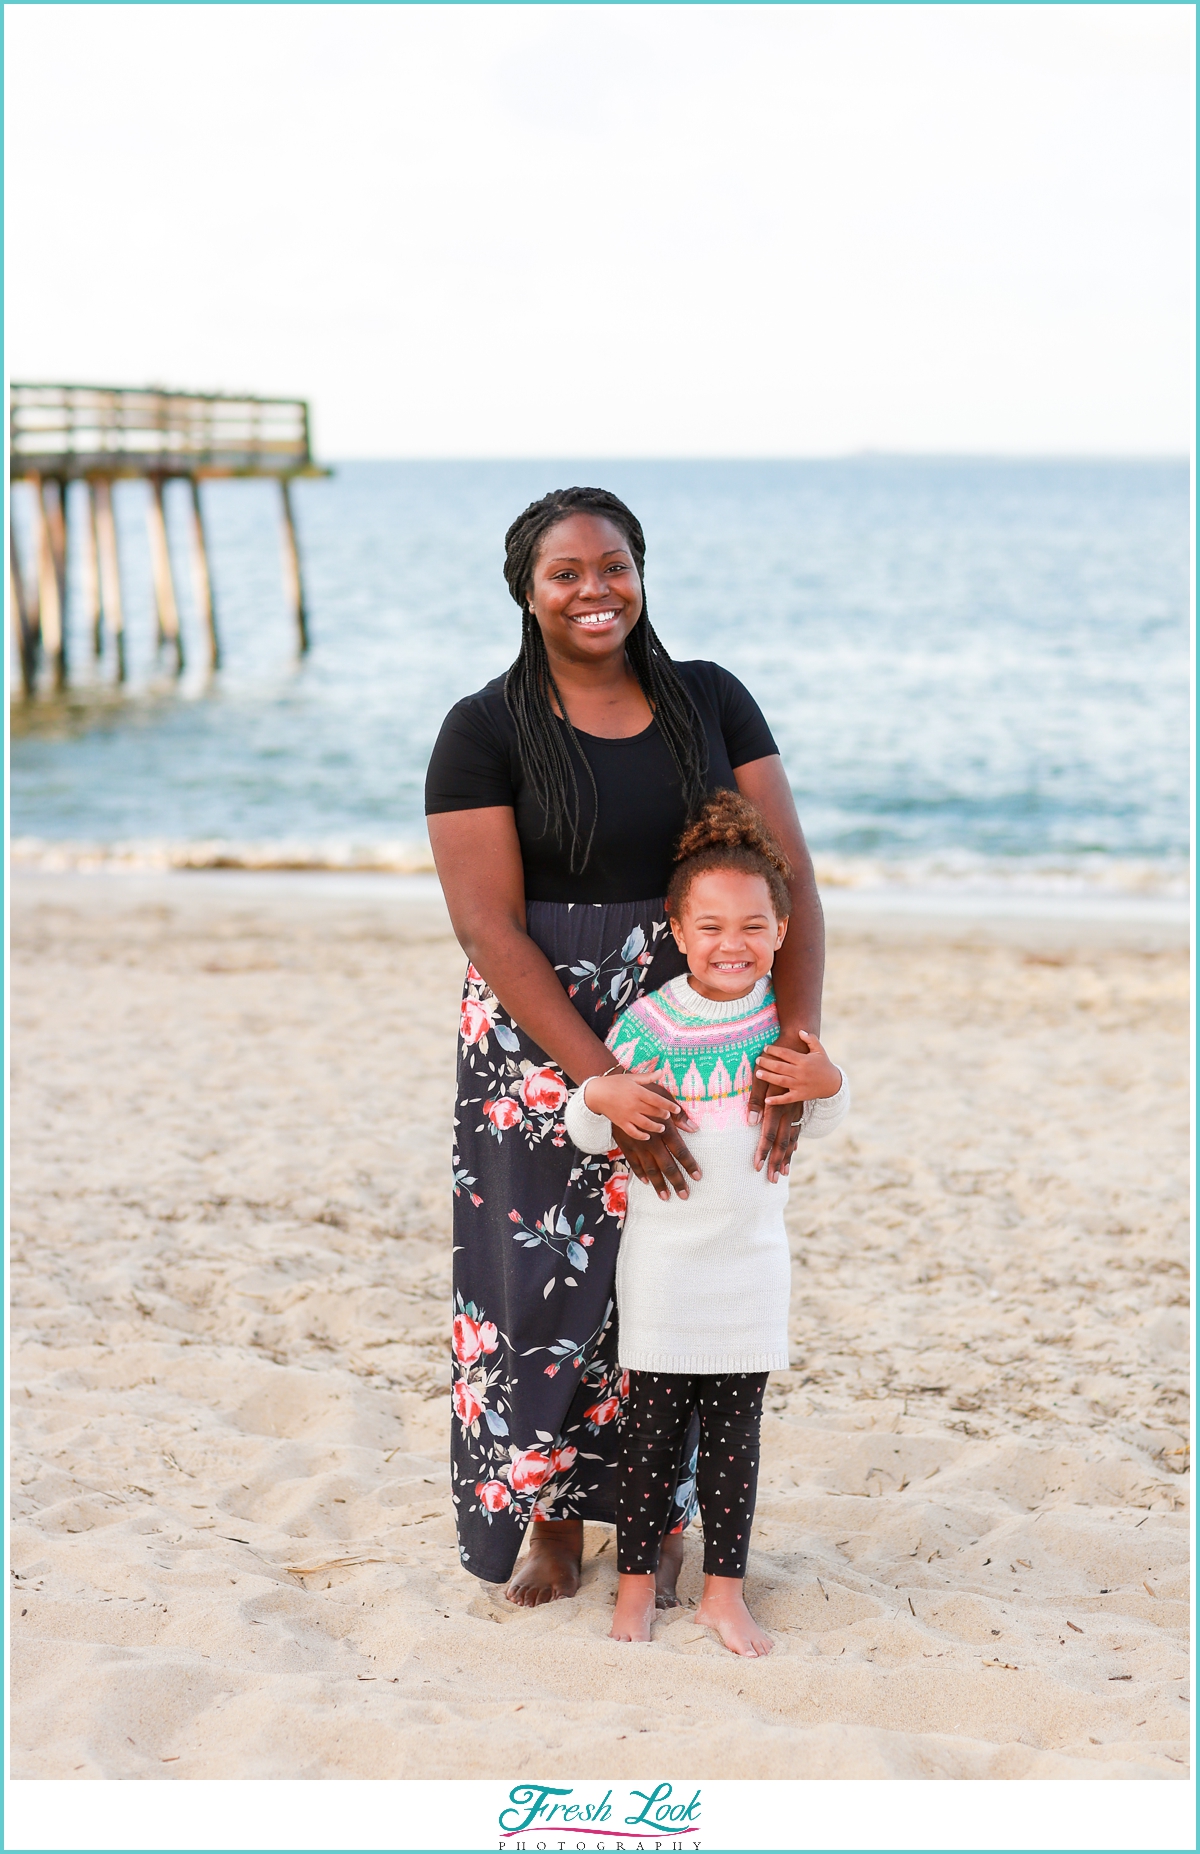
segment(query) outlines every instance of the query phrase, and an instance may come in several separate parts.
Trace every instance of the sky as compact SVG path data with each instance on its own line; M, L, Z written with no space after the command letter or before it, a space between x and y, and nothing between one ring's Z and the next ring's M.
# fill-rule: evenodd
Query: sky
M1191 444L1193 335L1194 11L1190 5L106 5L9 5L5 8L8 362L10 378L293 394L311 399L318 453L332 457L820 457L864 450L1022 454L1180 454Z

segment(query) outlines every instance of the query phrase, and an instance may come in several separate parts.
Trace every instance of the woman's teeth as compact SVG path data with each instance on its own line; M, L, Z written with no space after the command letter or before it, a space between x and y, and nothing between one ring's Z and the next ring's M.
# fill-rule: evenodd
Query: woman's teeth
M609 623L616 619L617 615L616 610L606 610L601 612L572 615L571 622L586 626L595 626Z

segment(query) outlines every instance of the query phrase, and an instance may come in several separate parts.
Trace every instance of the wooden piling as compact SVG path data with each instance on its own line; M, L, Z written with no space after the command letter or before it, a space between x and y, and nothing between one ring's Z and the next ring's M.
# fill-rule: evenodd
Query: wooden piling
M60 620L60 630L58 650L55 659L55 686L65 686L68 672L67 597L66 483L62 478L47 479L44 487L45 505L51 552L57 589Z
M97 479L93 484L100 594L104 622L117 650L117 681L124 681L126 672L124 626L118 549L112 503L112 484L106 479Z
M24 694L33 695L36 686L38 643L37 614L31 609L16 544L15 536L10 517L10 563L11 605L21 670Z
M280 476L283 523L283 554L285 587L296 622L300 655L305 654L310 645L299 554L288 477Z
M51 548L58 588L60 608L65 616L67 599L66 586L66 560L67 550L66 527L66 482L58 478L47 478L43 486L43 493L51 544Z
M193 476L188 479L190 485L192 514L192 559L194 592L199 615L206 629L209 641L211 666L214 670L220 667L220 651L198 478Z
M147 508L147 521L150 541L159 643L169 642L175 648L177 669L183 669L183 649L165 520L163 497L163 478L155 476L149 479L151 493Z
M43 651L52 665L56 685L61 686L65 681L66 669L64 645L63 605L48 511L48 484L40 478L32 478L35 500L36 547L40 632Z
M82 484L82 593L85 615L91 636L93 653L99 657L103 646L103 627L97 551L96 516L91 483L85 479Z

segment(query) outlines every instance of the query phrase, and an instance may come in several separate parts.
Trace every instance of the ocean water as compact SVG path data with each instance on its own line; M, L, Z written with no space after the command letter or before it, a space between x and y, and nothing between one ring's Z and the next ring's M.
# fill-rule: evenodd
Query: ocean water
M1184 463L857 459L812 462L342 463L330 479L297 484L296 505L314 645L298 662L282 590L276 490L268 483L219 483L204 488L224 669L210 678L191 602L182 488L166 494L190 668L180 680L155 656L143 486L119 485L116 500L126 596L130 681L117 692L109 654L93 663L80 614L77 559L71 563L73 689L13 704L11 826L18 858L49 866L103 860L272 862L420 867L424 765L445 710L512 661L520 622L500 575L504 527L529 499L562 482L603 482L636 508L648 536L648 609L673 655L718 659L748 684L775 730L816 857L828 882L1012 883L1183 892L1189 835L1189 479ZM13 519L25 540L21 488Z

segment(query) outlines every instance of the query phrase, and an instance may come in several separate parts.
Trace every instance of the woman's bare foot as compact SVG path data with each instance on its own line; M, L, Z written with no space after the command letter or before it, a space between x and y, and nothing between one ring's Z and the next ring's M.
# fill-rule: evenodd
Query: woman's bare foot
M579 1586L583 1539L583 1522L577 1518L555 1521L534 1521L528 1529L529 1551L523 1563L515 1573L505 1592L507 1600L519 1606L537 1606L562 1598L574 1598Z
M696 1621L715 1630L726 1647L736 1654L752 1658L765 1656L771 1652L774 1642L758 1626L745 1604L742 1579L706 1575L703 1596L695 1614Z
M679 1606L679 1599L676 1586L683 1561L683 1533L669 1533L662 1541L655 1581L656 1590L655 1599L657 1608L664 1609Z
M655 1574L620 1574L610 1638L621 1642L646 1643L650 1641L656 1611Z

